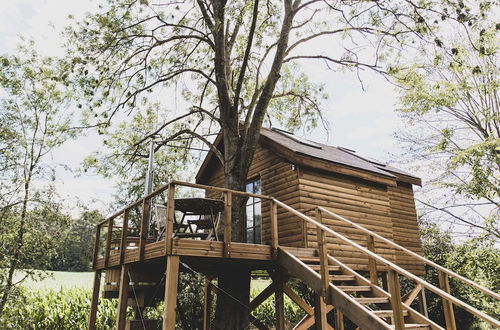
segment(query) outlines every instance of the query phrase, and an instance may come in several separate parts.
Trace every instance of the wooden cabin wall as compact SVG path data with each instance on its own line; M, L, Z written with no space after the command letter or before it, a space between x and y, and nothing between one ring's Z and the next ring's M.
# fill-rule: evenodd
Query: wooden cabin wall
M391 215L391 208L386 186L340 175L301 168L299 177L300 201L300 207L305 210L320 206L361 225L389 239L393 240L393 229ZM367 257L339 239L328 237L328 247L332 255L356 269L366 269L368 264ZM323 213L323 223L339 233L344 235L362 246L366 246L366 236L343 222ZM376 241L376 252L391 261L395 261L395 251ZM317 247L317 235L315 226L308 225L306 240L308 247ZM314 211L308 214L314 217Z
M398 181L398 187L388 187L389 200L391 205L391 214L394 236L394 241L398 244L407 248L417 253L422 254L421 244L413 191L412 185ZM417 273L423 272L423 268L416 259L405 255L397 255L397 262L404 268Z
M249 180L260 176L261 184L262 194L272 196L286 204L294 208L299 208L298 173L292 169L292 165L284 160L268 149L258 146L255 153L248 175ZM278 207L279 243L286 246L303 247L303 236L301 220L296 217L291 215ZM263 200L262 207L262 240L263 244L270 244L270 203ZM222 166L218 165L213 171L205 184L222 187L224 184L224 178ZM210 193L206 197L217 198L221 198L220 194Z

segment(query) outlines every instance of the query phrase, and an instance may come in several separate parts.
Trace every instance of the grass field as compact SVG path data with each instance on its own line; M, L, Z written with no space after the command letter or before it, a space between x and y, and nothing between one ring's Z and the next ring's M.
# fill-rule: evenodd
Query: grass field
M50 289L57 290L61 288L82 288L91 289L93 280L93 272L61 272L55 271L53 272L49 272L49 277L43 280L38 282L27 280L23 282L23 286L30 289ZM22 272L15 275L15 280L19 280L23 276Z

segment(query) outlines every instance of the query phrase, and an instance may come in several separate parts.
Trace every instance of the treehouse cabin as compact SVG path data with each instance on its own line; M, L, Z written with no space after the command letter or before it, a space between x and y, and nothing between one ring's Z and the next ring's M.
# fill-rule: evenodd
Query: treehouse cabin
M242 267L259 277L268 276L269 286L249 302L239 302L248 309L251 328L264 329L343 329L347 318L361 329L445 329L456 329L453 306L458 306L496 327L500 327L499 321L450 295L448 278L451 277L499 301L500 295L422 257L413 192L413 185L421 185L420 179L403 171L361 156L352 150L312 142L280 130L263 128L247 179L246 192L225 189L223 167L212 152L208 153L196 176L196 183L172 181L108 217L97 225L93 264L95 271L94 284L88 329L95 329L98 299L118 299L116 329L175 329L179 273L186 272L196 273L205 278L202 320L193 320L193 326L206 330L213 327L212 304L215 295L232 294L219 286L217 278L231 269ZM232 232L234 196L240 196L245 202L246 235L244 241L234 241ZM430 291L442 298L446 325L440 325L427 317L425 291ZM272 295L275 297L276 321L272 326L253 316L251 312ZM296 324L291 324L284 314L284 294L304 311L304 317ZM312 289L316 297L314 306L310 306L288 283L294 277ZM143 318L145 308L162 300L164 304L163 320L147 320ZM439 288L418 277L424 274L424 266L436 268L439 279ZM406 277L413 285L408 292L401 292L399 277ZM223 150L222 136L218 136L214 143L219 150ZM127 319L127 307L132 307L135 311L133 319Z
M297 210L314 216L315 208L320 206L363 226L417 253L421 253L421 247L412 186L422 184L420 179L396 168L360 156L353 150L321 144L300 138L283 130L262 128L260 141L248 174L246 192L271 196ZM279 210L278 218L279 244L283 246L317 248L317 232L314 226L289 213L285 210ZM250 198L247 203L247 243L270 244L270 201ZM327 238L327 249L342 261L355 269L367 269L367 257L339 239ZM224 175L222 165L211 151L205 159L196 177L197 183L220 187L224 186ZM389 260L398 262L417 275L423 274L423 264L402 252L380 244L376 251ZM334 217L324 214L322 223L360 244L365 244L366 236L353 231L352 227ZM224 150L220 136L215 142L219 149ZM208 195L216 198L217 193L213 192Z

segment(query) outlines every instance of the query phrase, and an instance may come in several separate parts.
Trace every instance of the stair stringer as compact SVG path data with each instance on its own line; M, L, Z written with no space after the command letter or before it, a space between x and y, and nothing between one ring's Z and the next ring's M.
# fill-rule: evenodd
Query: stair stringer
M347 294L334 286L335 285L330 284L330 303L361 328L366 329L380 330L387 329L392 329L391 326L372 313L362 305ZM295 256L279 247L278 249L278 260L279 264L300 279L312 289L318 293L320 293L322 288L320 275L313 270Z
M330 255L328 255L329 263L335 265L340 266L344 274L355 275L356 283L358 284L372 287L372 291L375 296L382 297L386 297L392 299L390 294L379 287L373 284L367 279L349 267ZM402 302L403 309L408 311L408 321L422 324L426 324L433 330L446 330L434 322L409 306L403 303Z

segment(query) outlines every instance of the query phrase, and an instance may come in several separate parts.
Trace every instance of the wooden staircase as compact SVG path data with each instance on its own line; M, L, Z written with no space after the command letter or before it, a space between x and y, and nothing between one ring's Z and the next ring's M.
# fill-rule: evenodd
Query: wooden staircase
M391 294L371 282L363 276L335 258L328 256L329 291L325 300L328 305L332 305L363 329L394 329L394 313L392 309ZM278 260L281 265L312 288L321 291L321 272L320 257L305 257L280 248L278 254ZM404 318L404 329L444 329L409 306L403 303L402 314Z

